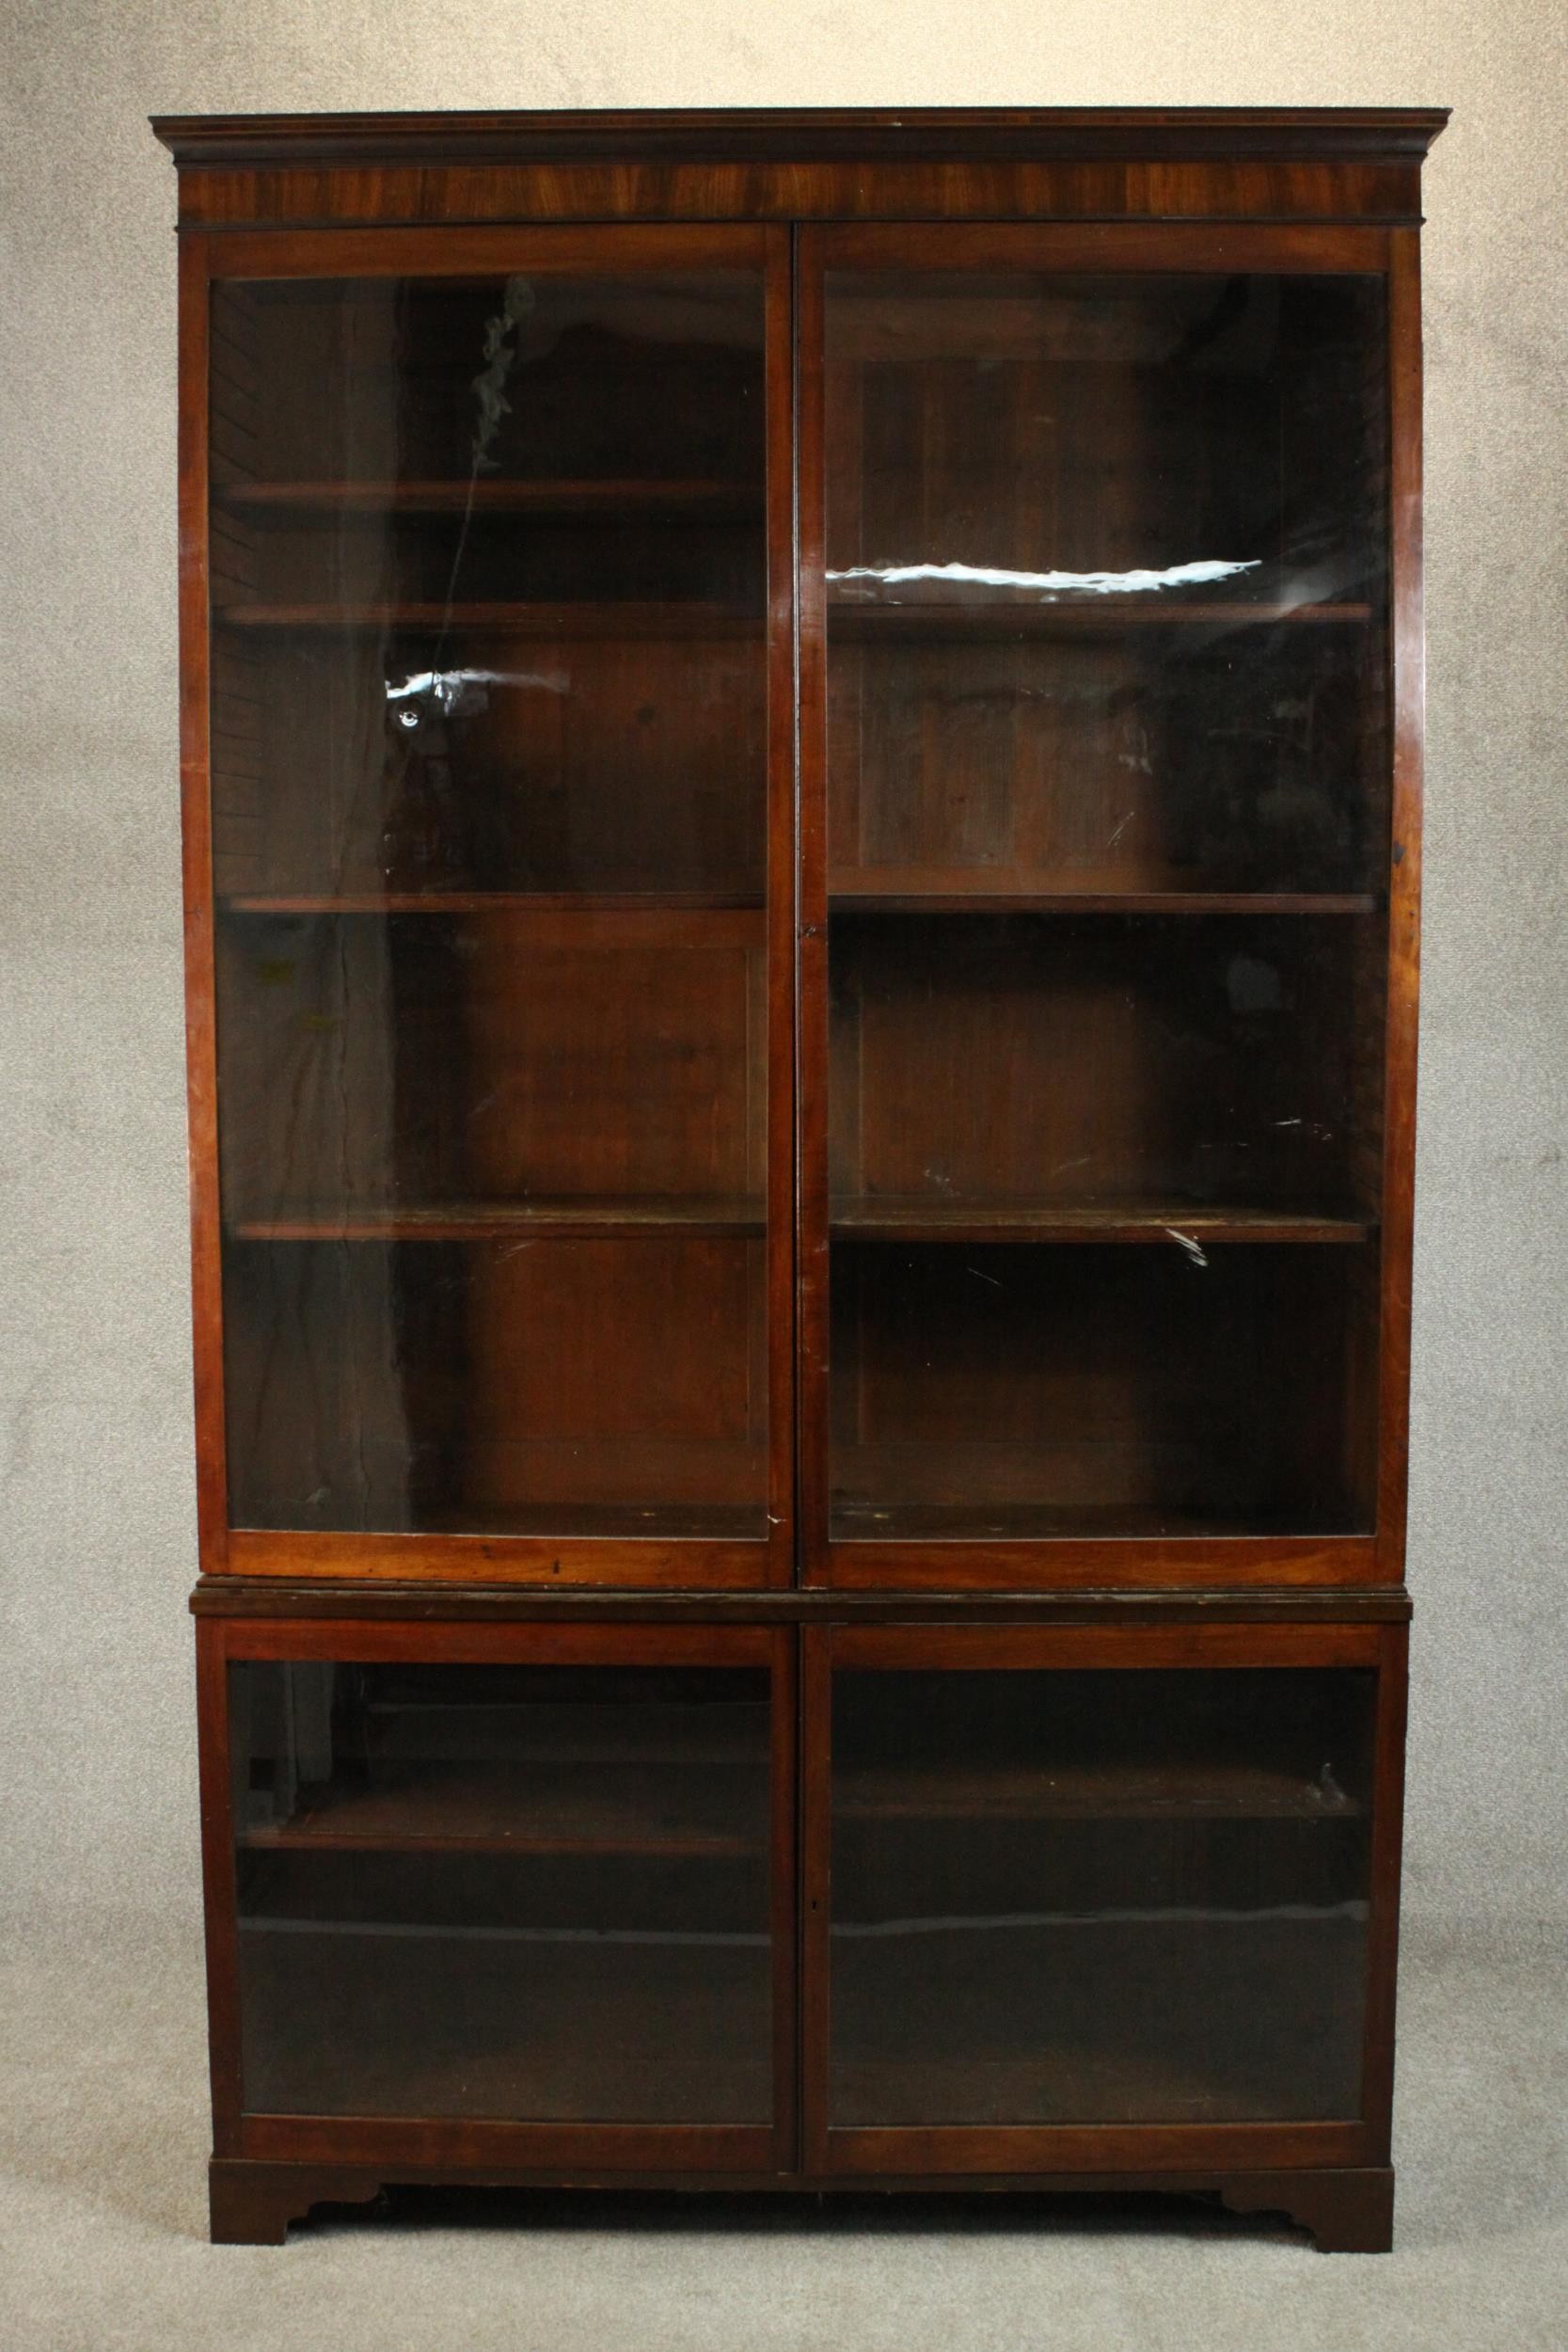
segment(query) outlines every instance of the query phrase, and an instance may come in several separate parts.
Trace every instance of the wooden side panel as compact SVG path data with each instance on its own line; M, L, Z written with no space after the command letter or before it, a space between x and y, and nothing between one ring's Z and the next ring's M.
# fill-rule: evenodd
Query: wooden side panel
M223 1374L221 1232L219 1204L212 835L208 498L209 469L209 245L198 236L182 243L180 265L180 417L179 421L181 736L187 1063L198 1540L204 1573L226 1565L227 1486Z
M233 1730L230 1717L227 1664L229 1629L222 1620L209 1619L197 1627L197 1689L201 1837L204 1891L210 2070L215 2155L236 2154L242 2104L239 1996L231 1767Z
M1390 1582L1403 1578L1407 1496L1411 1306L1419 953L1424 663L1421 512L1421 331L1418 233L1411 229L1394 237L1390 286L1392 715L1393 719L1392 871L1389 897L1387 1065L1384 1177L1379 1518L1380 1572Z
M1372 1880L1362 2113L1375 2148L1371 2162L1386 2164L1390 2146L1396 2045L1396 2018L1408 1677L1408 1626L1385 1625L1379 1631L1380 1673L1374 1756Z

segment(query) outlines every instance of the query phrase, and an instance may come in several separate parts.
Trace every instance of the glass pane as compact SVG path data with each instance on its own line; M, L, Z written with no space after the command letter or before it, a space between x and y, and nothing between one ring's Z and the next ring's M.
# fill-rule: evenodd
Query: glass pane
M1356 1671L1272 1669L1214 1671L838 1673L834 1682L830 2119L834 2125L1268 2121L1354 2117L1358 2113L1369 1897L1372 1675Z
M213 790L230 1504L242 1526L765 1535L765 758L763 305L758 273L715 272L219 284L213 306Z
M768 1685L763 1670L414 1666L314 1661L230 1667L245 2107L259 2112L490 2116L539 2122L766 2122L771 2113Z
M826 293L832 1533L857 1535L1353 1532L1372 1524L1387 839L1386 326L1380 279L1252 276L1071 277L830 272Z
M928 1247L856 1246L834 1252L834 1522L841 1536L1045 1538L1077 1534L1181 1535L1353 1532L1370 1509L1371 1460L1338 1452L1324 1399L1338 1404L1353 1381L1372 1302L1362 1295L1364 1251L1258 1247L1187 1250L989 1244L957 1250L945 1238Z

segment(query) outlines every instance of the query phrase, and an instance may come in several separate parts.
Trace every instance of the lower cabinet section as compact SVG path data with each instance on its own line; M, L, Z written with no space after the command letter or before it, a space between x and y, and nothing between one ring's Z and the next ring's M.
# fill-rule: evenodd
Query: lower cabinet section
M514 2117L549 2122L771 2123L770 1680L768 1665L628 1664L473 1664L355 1661L237 1662L230 1672L237 1782L236 1885L243 2082L247 2106L280 2113Z
M1347 2117L1359 2110L1370 1891L1370 1756L1376 1679L1370 1672L1303 1669L1085 1671L1020 1664L1018 1670L844 1668L833 1676L829 2126L1255 2122Z
M1404 1629L1402 1624L586 1623L203 1615L199 1626L215 2139L214 2234L272 2236L316 2197L369 2195L379 2182L465 2179L760 2185L1167 2185L1294 2212L1329 2243L1386 2243Z
M278 2143L396 2150L415 2143L450 2150L506 2142L548 2158L773 2169L788 2161L794 2134L794 1633L782 1629L288 1623L223 1627L204 1694L227 1764L222 1839L211 1838L215 2015L232 2018L233 2035L214 2037L218 2132L253 2148L261 2118Z
M1386 2162L1403 1628L1205 1625L1180 1628L838 1626L807 1635L804 1965L804 2152L815 2171L988 2176L1193 2160L1275 2167Z

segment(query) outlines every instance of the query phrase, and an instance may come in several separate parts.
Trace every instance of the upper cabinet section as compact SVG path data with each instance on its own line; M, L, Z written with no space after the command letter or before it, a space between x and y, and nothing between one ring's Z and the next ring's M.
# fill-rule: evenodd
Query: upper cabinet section
M1366 899L1386 861L1382 622L1387 566L1386 301L1382 278L1243 274L1067 275L962 268L831 272L826 285L827 607L834 660L830 892L869 905L980 894L1014 901L1083 895Z
M254 901L509 893L762 903L766 877L764 327L761 275L736 270L587 275L520 269L488 279L369 278L216 283L213 293L212 470L214 620L267 732L265 787L220 801L214 850L220 895Z
M635 230L592 239L513 238L505 268L214 278L209 294L211 788L228 1518L249 1536L386 1538L390 1560L466 1562L444 1539L493 1539L520 1572L626 1581L761 1581L788 1528L788 1423L773 1422L769 1360L787 1383L788 1313L769 1329L768 1254L788 1250L788 1105L773 1120L768 1073L788 1068L787 969L769 1030L769 919L786 947L792 867L769 857L769 538L768 380L789 358L768 326L768 275L760 233L649 239Z
M181 170L182 686L200 1522L208 1570L676 1589L1398 1585L1403 1571L1420 809L1418 184L1433 111L952 111L275 118L158 123Z
M814 945L803 969L808 1407L806 1502L815 1573L828 1581L1033 1583L1230 1570L1338 1573L1377 1535L1391 809L1391 441L1389 282L1379 267L1330 268L1289 231L1225 270L1175 248L1166 269L1077 231L955 228L806 230L801 262L803 902Z

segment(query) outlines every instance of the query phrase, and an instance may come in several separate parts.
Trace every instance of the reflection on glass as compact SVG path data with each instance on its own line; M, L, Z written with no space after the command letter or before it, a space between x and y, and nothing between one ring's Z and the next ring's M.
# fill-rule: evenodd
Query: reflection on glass
M958 563L851 566L826 571L830 583L865 580L887 586L928 581L1041 591L1050 595L1144 593L1172 587L1209 584L1239 577L1259 567L1260 558L1243 561L1204 560L1151 570L1147 567L1127 571L1037 571Z
M1370 1866L1371 1677L1356 1671L839 1672L834 1680L830 2122L836 2125L1277 2121L1354 2117L1358 2112Z
M249 1663L231 1667L244 2102L248 2112L497 2117L537 2122L738 2122L767 2121L771 2110L767 1676L754 1671L368 1665L350 1662Z
M219 284L213 310L214 821L230 1498L236 1522L257 1527L765 1534L765 742L762 299L755 272Z
M1385 961L1380 889L1387 860L1386 386L1384 290L1376 278L1196 275L1103 278L940 271L830 272L825 303L832 1529L837 1535L1355 1532L1372 1524Z

